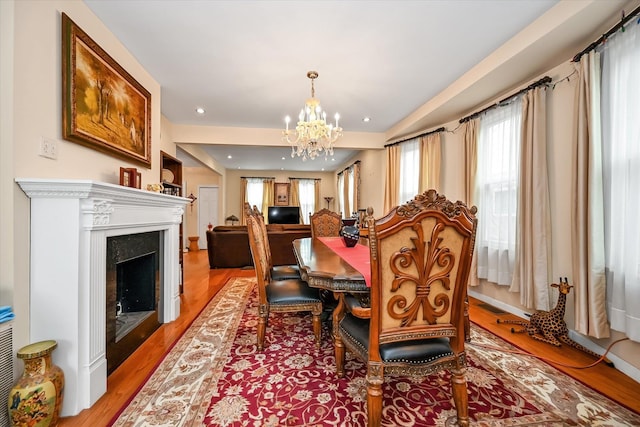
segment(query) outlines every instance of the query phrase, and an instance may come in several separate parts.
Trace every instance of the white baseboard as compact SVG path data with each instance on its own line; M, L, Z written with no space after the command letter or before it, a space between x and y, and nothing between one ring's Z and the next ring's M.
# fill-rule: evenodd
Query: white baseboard
M505 303L469 289L468 294L469 296L491 305L504 311L528 320L530 314ZM640 370L614 354L610 353L606 355L614 364L615 368L640 383ZM603 354L606 350L580 333L570 330L569 337L578 343L591 350L599 354Z

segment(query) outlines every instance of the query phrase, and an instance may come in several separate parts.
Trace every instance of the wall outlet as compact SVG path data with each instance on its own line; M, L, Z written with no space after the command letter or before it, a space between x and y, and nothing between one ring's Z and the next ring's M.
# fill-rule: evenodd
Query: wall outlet
M57 141L53 139L42 137L40 144L39 154L40 156L52 159L57 159L58 153Z

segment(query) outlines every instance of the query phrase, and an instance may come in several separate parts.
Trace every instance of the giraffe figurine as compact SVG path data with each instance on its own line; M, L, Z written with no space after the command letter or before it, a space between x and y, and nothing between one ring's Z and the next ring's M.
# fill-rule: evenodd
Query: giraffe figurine
M568 334L568 328L564 320L566 304L566 297L570 290L573 286L568 284L567 278L562 279L562 276L558 284L554 283L549 286L559 288L559 295L557 303L555 307L549 311L543 311L539 310L532 314L529 321L517 320L505 320L497 319L497 323L524 325L524 328L519 329L511 328L511 333L521 333L526 331L532 338L559 347L564 343L593 356L597 358L602 356L572 340ZM605 358L604 361L607 365L613 366L612 362Z

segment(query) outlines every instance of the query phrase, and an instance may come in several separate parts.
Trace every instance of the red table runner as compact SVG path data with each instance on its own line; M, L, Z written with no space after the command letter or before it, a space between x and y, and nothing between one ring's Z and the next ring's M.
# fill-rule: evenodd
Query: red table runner
M350 265L361 273L364 277L367 286L371 287L370 251L370 249L364 245L358 244L350 248L345 245L341 237L319 237L318 239L338 255Z

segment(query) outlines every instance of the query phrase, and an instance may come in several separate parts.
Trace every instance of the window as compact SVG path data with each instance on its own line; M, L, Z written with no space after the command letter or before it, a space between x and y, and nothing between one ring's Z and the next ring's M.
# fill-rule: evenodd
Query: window
M300 207L302 218L304 224L309 224L309 214L316 212L315 201L315 192L316 180L312 179L299 179L299 195Z
M247 178L247 188L246 193L247 201L251 207L255 206L262 211L263 201L263 191L264 193L263 184L263 178Z
M353 167L349 168L348 181L348 202L351 212L349 215L344 215L344 217L348 217L353 216L353 213L357 211L357 207L355 205L355 193L356 189L355 182L355 175Z
M640 209L640 198L637 191L640 186L640 86L640 25L631 24L624 33L619 32L604 45L602 67L602 151L603 177L604 230L608 314L612 328L626 333L633 341L640 341L640 298L640 239L640 224L638 220Z
M345 207L346 209L344 194L344 181L345 177L343 172L338 174L337 181L337 199L339 212L345 217Z
M478 257L478 277L502 285L511 285L515 262L517 203L518 199L521 119L521 99L517 98L507 105L489 110L481 117L478 141L478 161L476 181L475 198L478 208L478 227L476 235L476 242Z
M412 140L404 142L400 145L400 176L398 200L401 205L406 202L413 199L419 192L419 179L420 157L420 148L419 137Z

